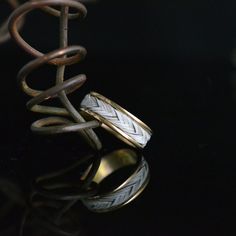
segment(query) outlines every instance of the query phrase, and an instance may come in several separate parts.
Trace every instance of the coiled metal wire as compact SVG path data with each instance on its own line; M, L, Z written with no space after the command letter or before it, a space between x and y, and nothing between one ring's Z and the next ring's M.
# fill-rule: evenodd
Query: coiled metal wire
M86 122L82 115L76 110L66 95L78 89L86 80L86 76L81 74L65 80L65 67L80 62L86 55L86 50L84 47L77 45L68 46L68 21L74 19L81 19L85 17L87 12L86 8L80 1L72 0L33 0L18 6L18 2L15 2L15 9L8 20L8 27L11 36L23 50L36 58L27 64L19 71L18 76L19 85L23 92L32 97L27 103L27 108L31 111L48 115L50 116L36 121L31 125L31 129L35 132L41 134L54 134L70 132L78 132L88 143L92 149L92 154L78 158L78 161L71 166L62 170L39 177L33 181L30 196L25 198L23 206L24 212L20 228L20 235L23 236L25 231L25 226L31 215L34 215L35 223L40 226L44 227L57 235L75 236L79 234L79 230L66 230L62 225L62 221L63 217L75 204L80 199L94 195L97 191L97 187L92 181L100 164L100 153L102 145L99 139L92 129L101 126L99 122L94 120ZM40 9L60 19L60 48L51 52L43 53L34 48L23 39L19 33L19 28L22 24L25 15L35 9ZM28 84L27 79L28 75L38 68L46 64L57 67L56 79L55 86L43 91L32 88ZM43 104L46 100L58 98L61 101L62 107L50 106ZM0 37L7 39L9 36L0 30ZM49 208L53 210L53 216L49 215L45 208ZM66 180L68 176L71 176L71 172L74 173L70 179ZM94 2L91 0L85 0L82 2ZM76 11L70 12L71 7ZM11 3L18 0L9 0ZM4 31L6 26L4 25Z
M27 94L33 98L27 103L27 107L32 111L51 115L51 116L37 121L32 124L32 129L34 132L50 134L69 132L78 132L86 139L90 146L97 150L101 149L102 145L99 139L92 129L99 126L99 122L94 120L92 121L86 122L82 116L74 107L66 95L78 89L86 80L86 75L78 75L65 81L64 75L66 66L80 62L86 55L86 50L84 47L76 45L68 46L68 20L70 19L85 18L87 11L83 4L74 0L40 0L36 1L30 1L17 8L10 17L9 22L9 30L12 37L24 50L36 58L36 59L30 62L21 69L18 75L18 78L21 89ZM23 16L34 9L42 9L50 14L60 17L60 48L52 52L44 54L31 46L21 37L16 26ZM27 77L31 72L44 65L45 64L50 64L53 66L57 66L56 85L53 87L45 91L41 91L31 88L30 87L27 82ZM43 101L58 97L64 107L56 107L41 105ZM74 13L70 13L68 8L74 8L78 12ZM61 6L61 12L54 8L54 6ZM61 116L67 116L73 119L74 121L71 120Z

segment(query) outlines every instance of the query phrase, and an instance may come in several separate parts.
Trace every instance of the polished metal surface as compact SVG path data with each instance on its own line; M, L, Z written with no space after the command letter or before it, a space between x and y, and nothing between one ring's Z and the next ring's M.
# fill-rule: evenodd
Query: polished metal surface
M148 164L144 158L137 152L133 150L129 149L121 149L108 154L101 158L101 162L96 174L93 180L95 183L100 184L107 178L111 175L116 173L116 171L125 167L130 166L136 167L135 169L126 180L110 191L108 192L103 192L91 197L87 198L83 198L82 201L87 208L92 211L97 212L107 212L112 211L121 207L129 203L137 197L144 190L147 185L149 181L149 168Z
M151 137L152 133L151 129L145 124L140 120L121 107L117 104L103 96L95 92L91 92L90 94L86 95L84 99L81 104L81 110L88 114L102 123L102 126L119 138L123 141L135 147L144 148Z

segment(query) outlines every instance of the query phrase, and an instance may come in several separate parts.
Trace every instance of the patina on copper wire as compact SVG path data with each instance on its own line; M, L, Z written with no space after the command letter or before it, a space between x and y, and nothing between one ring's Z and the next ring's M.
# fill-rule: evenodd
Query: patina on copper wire
M86 75L79 75L65 81L64 78L65 67L80 62L86 55L86 48L79 46L68 46L68 19L84 18L87 13L85 6L80 2L73 0L41 0L39 1L30 1L17 8L11 15L9 21L9 31L12 37L18 44L22 48L37 59L30 62L21 69L18 75L18 79L22 90L27 94L33 98L27 103L27 107L32 111L52 115L52 117L48 117L37 121L32 124L32 130L39 133L47 134L51 134L67 132L78 132L82 135L92 148L96 150L100 150L102 145L99 139L92 129L100 126L99 122L94 120L94 121L85 122L85 120L74 107L68 98L67 94L76 90L86 81ZM45 54L37 50L30 45L21 37L17 28L17 24L26 14L35 9L40 9L45 10L50 14L60 17L60 48L52 52ZM53 87L45 91L36 90L29 87L26 81L27 77L32 71L45 64L51 64L57 66L56 85ZM59 98L64 107L52 107L38 104L44 101L55 97ZM69 13L69 7L76 9L77 13ZM74 123L72 121L60 116L69 116L74 119ZM61 12L53 8L55 6L61 6Z
M30 128L35 132L43 134L53 134L69 132L79 132L93 149L93 154L86 156L78 157L78 161L71 166L55 172L39 177L33 182L31 195L25 202L25 211L22 220L20 230L20 235L24 234L25 224L30 214L35 215L37 224L59 235L63 235L74 236L79 234L79 231L70 232L61 227L60 221L66 212L68 212L75 203L83 198L93 196L97 191L97 185L92 182L100 164L100 152L102 145L99 139L92 129L100 126L100 122L93 120L86 123L84 119L71 103L66 94L71 93L78 89L86 80L86 76L82 74L66 80L64 78L65 67L79 62L86 56L86 48L79 46L68 46L68 20L72 19L85 18L87 11L84 5L80 2L73 0L33 0L25 3L18 7L11 15L8 21L8 25L10 34L20 47L36 58L24 66L18 73L18 79L20 87L26 94L32 97L27 104L27 108L31 111L50 115L51 116L35 121ZM35 9L40 9L60 18L60 48L52 52L44 54L29 45L19 34L19 27L26 14ZM57 67L56 85L44 91L37 90L29 87L27 83L27 76L35 70L45 64L50 64ZM89 172L85 179L79 179L76 184L59 180L61 176L70 175L70 172L75 170L80 169L81 165L90 166ZM64 107L54 107L43 105L40 103L52 98L59 98ZM54 219L50 218L40 209L47 207L54 209L56 213ZM70 13L69 8L77 9L77 13ZM95 2L92 0L84 0L81 2ZM55 6L60 7L60 11L53 7ZM58 207L58 201L63 203ZM39 201L38 197L43 199ZM73 122L70 118L74 118ZM89 168L85 168L87 172Z

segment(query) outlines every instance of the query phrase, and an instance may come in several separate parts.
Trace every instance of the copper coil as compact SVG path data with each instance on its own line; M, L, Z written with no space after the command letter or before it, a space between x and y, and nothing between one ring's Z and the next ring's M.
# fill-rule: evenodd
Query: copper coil
M0 44L5 42L9 40L10 39L10 35L8 31L8 19L6 19L0 26ZM6 0L6 1L10 6L13 10L17 8L19 5L19 4L18 0ZM22 18L17 27L19 31L22 27L24 22L24 19Z
M60 235L77 235L77 232L67 232L62 230L58 222L62 217L76 202L82 198L94 195L97 191L97 187L92 181L100 164L99 151L102 147L100 140L92 129L100 126L99 122L94 120L86 122L82 115L75 108L70 101L67 95L79 89L86 82L86 75L80 74L68 79L64 78L65 67L77 63L83 60L87 53L85 48L78 45L68 46L68 21L72 19L81 19L85 17L87 13L86 7L81 2L74 0L33 0L25 3L18 7L10 16L8 28L12 37L21 48L35 58L24 66L19 72L17 77L21 90L32 98L27 103L27 108L31 111L43 114L50 115L34 122L31 126L32 131L41 134L55 134L69 132L78 132L96 152L88 157L81 157L72 167L37 178L32 186L32 192L29 200L29 204L26 208L24 216L22 220L20 236L23 234L28 215L32 213L38 218L38 223L52 231L56 232ZM42 10L52 15L60 18L60 48L51 52L43 53L33 47L22 38L19 32L19 23L24 19L26 14L36 9ZM40 67L46 64L57 67L56 81L54 86L44 91L39 90L30 87L27 80L28 76ZM79 179L75 184L58 180L58 177L71 174L71 170L79 168L83 163L86 167L84 171L90 171L85 179ZM46 206L55 209L56 213L56 219L47 219L47 217L41 215L41 208ZM47 100L59 98L62 105L61 107L44 105ZM58 201L67 202L66 204L62 204L58 212ZM85 0L82 2L94 2L94 0ZM70 8L76 9L76 12L70 12ZM38 202L37 197L44 198Z
M51 116L34 122L31 127L32 131L43 134L52 134L68 132L78 132L82 135L92 148L96 150L100 150L102 145L98 137L92 129L101 125L97 120L86 122L80 113L75 108L67 97L68 94L78 89L86 80L86 75L78 75L65 81L64 75L65 67L80 62L86 55L86 49L81 46L68 46L67 39L67 33L68 20L85 17L87 13L86 7L80 2L73 0L41 0L39 1L29 1L17 8L11 15L9 21L9 31L12 37L20 47L33 56L37 58L30 62L21 69L18 75L18 78L21 89L27 94L33 98L27 103L27 107L32 111L49 115ZM34 48L23 39L19 33L17 25L26 14L35 9L41 9L55 16L60 17L60 48L54 51L45 54ZM31 88L27 83L27 76L36 69L44 65L45 64L49 64L57 66L56 82L55 86L45 91L41 91ZM39 104L51 98L59 98L63 106L64 107L53 107ZM75 9L76 13L70 13L69 8ZM61 7L61 11L57 10L55 7ZM61 116L66 116L73 119L73 120L63 117Z

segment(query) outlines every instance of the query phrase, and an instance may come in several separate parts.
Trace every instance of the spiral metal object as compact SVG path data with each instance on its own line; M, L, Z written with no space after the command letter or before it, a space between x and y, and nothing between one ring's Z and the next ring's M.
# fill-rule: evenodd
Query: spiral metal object
M74 107L66 95L81 87L86 80L86 76L82 74L66 80L65 81L64 74L66 66L80 62L86 55L86 50L84 47L76 45L68 46L68 20L72 19L83 18L87 15L87 11L84 5L80 2L73 0L39 0L37 1L29 1L17 8L10 17L9 22L9 31L12 37L18 44L22 48L27 52L37 58L24 66L18 73L18 78L21 89L32 98L27 104L28 109L31 111L50 115L50 117L44 118L37 121L32 124L31 129L35 132L46 134L50 134L70 132L79 132L95 150L100 150L102 146L99 139L92 129L101 126L99 122L94 120L92 121L86 122L79 112ZM52 15L60 17L60 48L52 52L44 54L33 47L24 40L19 33L17 25L26 14L35 9L41 9ZM56 83L55 86L44 91L37 90L30 87L27 82L27 76L36 69L44 65L45 64L50 64L57 67ZM60 100L64 107L56 107L41 105L40 104L46 100L58 97ZM70 13L69 8L75 9L76 13ZM61 7L60 11L53 7ZM66 118L63 116L68 116L74 120Z
M86 75L81 74L65 80L65 70L67 66L78 63L85 58L87 52L84 47L77 45L68 45L68 20L83 19L87 13L86 7L80 2L95 2L91 0L85 0L81 1L75 0L31 0L17 7L8 20L8 28L11 36L22 49L35 58L21 69L18 74L19 85L23 92L32 97L27 103L27 108L31 111L43 114L50 115L34 122L31 126L32 131L41 134L54 134L72 132L78 132L88 143L94 149L92 154L78 159L78 161L68 168L37 178L32 185L32 191L30 196L25 205L25 211L21 226L20 235L24 235L25 224L31 213L36 215L37 224L42 226L60 235L65 235L72 236L79 235L79 231L68 232L62 228L60 223L64 214L70 210L78 200L89 199L97 194L98 186L93 180L100 166L102 153L102 144L93 129L102 125L100 120L96 120L86 121L80 113L75 108L70 101L67 96L81 87L86 80ZM25 41L19 33L19 27L27 14L36 9L41 10L60 19L60 48L50 52L44 53L38 50ZM57 68L55 86L43 91L30 87L27 79L30 74L47 63L48 64ZM75 175L73 181L65 181L66 177L70 176L73 171L77 173L82 166L87 166L81 171L86 173L86 177L83 179L83 173L79 176ZM58 98L63 106L60 107L45 105L46 100ZM53 218L46 215L43 208L50 208L55 210L55 214Z
M16 8L10 17L8 26L10 34L20 47L36 58L27 64L19 71L18 76L19 85L23 92L32 97L27 103L27 107L30 111L50 115L48 117L35 121L30 128L35 132L42 134L54 134L70 132L77 132L82 135L88 143L94 150L94 153L86 157L82 157L71 167L37 178L32 185L32 192L27 205L21 225L20 235L24 235L25 225L31 213L36 217L36 223L59 235L78 235L79 231L71 232L63 230L60 223L65 213L68 212L75 203L83 198L90 197L96 193L97 187L92 181L100 164L99 151L103 147L97 136L92 129L100 126L100 122L94 120L86 122L79 112L73 106L66 95L73 92L83 85L86 80L86 76L81 74L65 80L64 75L66 66L80 62L86 55L86 49L78 45L68 46L68 21L72 19L80 19L85 17L87 12L86 8L82 3L75 0L37 0L29 1ZM19 25L25 17L25 15L35 9L39 9L60 18L60 48L54 51L45 54L34 48L23 39L19 33ZM38 68L46 64L57 67L56 80L55 86L43 91L37 90L29 86L27 80L28 75ZM71 172L81 168L82 165L92 166L85 180L78 177L73 177L78 181L73 185L71 181L57 180L62 176L70 175ZM63 106L59 107L48 106L40 103L53 98L59 98ZM43 210L45 207L54 209L56 215L52 218L47 216ZM77 11L70 12L70 7ZM85 0L82 2L95 2L93 1Z

